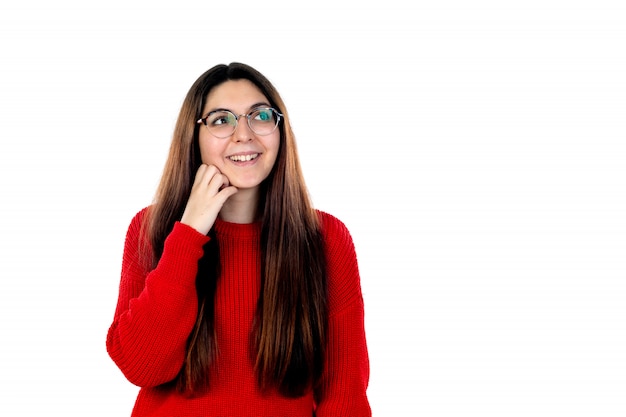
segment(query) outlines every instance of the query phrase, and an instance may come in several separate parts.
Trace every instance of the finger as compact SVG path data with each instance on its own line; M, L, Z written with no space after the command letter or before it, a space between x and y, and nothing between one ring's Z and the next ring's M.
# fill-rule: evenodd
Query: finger
M239 189L233 186L227 186L218 192L217 196L216 194L216 200L217 198L222 205L225 201L233 195L237 193Z
M229 186L230 184L228 179L225 175L217 173L210 179L208 186L209 192L213 193L217 193L222 189Z
M192 187L204 186L208 186L215 175L220 173L219 169L213 165L201 164L197 171Z
M205 174L208 167L204 164L202 164L197 170L194 179L194 185L201 182Z
M221 190L229 186L230 186L230 182L228 178L223 174L221 174L223 178L222 185L220 186L220 190Z

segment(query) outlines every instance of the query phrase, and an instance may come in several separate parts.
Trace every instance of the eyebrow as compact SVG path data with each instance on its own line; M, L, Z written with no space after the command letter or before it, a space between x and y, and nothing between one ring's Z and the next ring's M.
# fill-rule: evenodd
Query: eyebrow
M252 105L248 108L248 112L249 111L255 108L264 106L271 107L270 103L264 102L259 102ZM229 109L225 108L216 108L206 113L207 115L215 112L222 111L228 111L234 114L236 114L235 112Z

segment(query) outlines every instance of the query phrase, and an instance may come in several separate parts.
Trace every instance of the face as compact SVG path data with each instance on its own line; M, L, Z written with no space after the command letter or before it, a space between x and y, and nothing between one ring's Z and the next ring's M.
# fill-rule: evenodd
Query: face
M237 127L231 136L224 138L218 138L212 135L203 124L199 131L199 144L202 162L208 165L215 165L229 180L230 184L242 190L247 189L257 190L262 181L267 178L276 160L280 142L280 132L278 127L268 135L261 136L256 134L250 129L245 116L238 118ZM213 88L208 95L202 115L204 117L210 112L217 109L226 109L237 115L246 114L259 105L270 106L269 101L253 83L247 80L229 80Z

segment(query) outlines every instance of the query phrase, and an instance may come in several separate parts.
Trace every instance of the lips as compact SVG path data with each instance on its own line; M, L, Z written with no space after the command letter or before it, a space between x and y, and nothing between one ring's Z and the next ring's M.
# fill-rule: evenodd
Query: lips
M237 155L232 155L227 158L231 160L231 161L236 162L247 162L256 159L259 155L259 153L253 153L244 155L243 154Z

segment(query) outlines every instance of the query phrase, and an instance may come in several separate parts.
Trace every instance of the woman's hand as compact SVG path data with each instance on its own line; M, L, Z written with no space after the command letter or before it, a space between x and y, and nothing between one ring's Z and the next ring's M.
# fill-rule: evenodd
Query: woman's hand
M206 235L213 225L222 207L226 200L239 190L235 187L230 185L228 178L220 172L218 168L212 165L202 164L197 171L190 195L180 222L196 229L199 232Z

